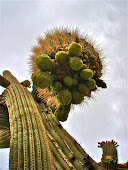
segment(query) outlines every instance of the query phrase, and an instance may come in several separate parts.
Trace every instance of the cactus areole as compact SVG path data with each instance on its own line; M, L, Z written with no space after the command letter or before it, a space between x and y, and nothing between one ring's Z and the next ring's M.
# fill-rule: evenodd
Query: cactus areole
M39 46L34 47L33 50L34 54L32 58L32 66L33 74L32 78L34 86L38 88L43 89L47 88L46 93L47 91L49 95L54 96L54 100L56 100L58 105L56 108L57 110L55 115L58 115L58 112L64 110L66 113L66 109L62 106L66 106L69 113L69 107L73 104L79 104L84 101L84 99L91 96L91 92L96 90L100 87L106 88L105 83L100 78L102 75L102 67L103 67L99 52L93 47L93 45L88 43L85 38L80 38L77 30L69 32L67 29L57 29L51 33L50 32L46 34L45 38L39 38ZM99 81L104 83L104 86L100 85ZM73 90L75 87L75 91ZM56 99L55 98L56 95Z

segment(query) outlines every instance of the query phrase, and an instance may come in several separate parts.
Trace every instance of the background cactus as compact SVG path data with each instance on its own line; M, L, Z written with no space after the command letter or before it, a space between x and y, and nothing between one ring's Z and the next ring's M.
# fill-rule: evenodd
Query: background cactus
M113 142L113 138L112 141L108 141L104 142L105 141L99 142L98 143L99 145L97 146L103 149L102 160L101 158L102 163L102 167L106 169L116 169L118 159L117 155L117 151L116 147L120 146L116 144L118 143L114 141Z

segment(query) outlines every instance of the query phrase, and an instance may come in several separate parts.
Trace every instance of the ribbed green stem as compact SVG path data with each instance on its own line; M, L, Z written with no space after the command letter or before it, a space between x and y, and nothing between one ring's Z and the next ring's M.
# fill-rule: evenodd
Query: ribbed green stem
M60 123L52 113L49 107L46 107L42 102L40 105L42 109L43 113L42 113L42 117L45 123L46 128L51 135L56 141L61 148L64 153L69 159L72 163L75 168L76 166L76 169L84 169L83 165L86 165L86 159L88 164L89 163L88 167L89 166L91 165L91 166L96 169L101 169L97 163L92 160L88 155L81 147L76 141L73 137L70 136L66 130L62 127ZM73 159L72 160L73 155L75 159ZM70 152L69 156L68 153L68 152ZM45 112L47 113L44 114L44 112ZM72 156L70 156L71 154Z
M61 135L56 132L53 128L51 122L47 121L47 117L45 116L48 116L44 113L42 115L44 121L45 119L45 124L46 128L51 136L53 137L61 149L64 154L66 155L69 160L73 165L76 169L84 169L83 164L79 161L78 160L75 156L73 152L71 150L68 145L65 141L66 140L62 138Z
M56 155L58 161L61 165L63 168L64 169L68 170L73 169L75 169L68 159L67 158L65 154L64 154L59 146L53 137L49 134L49 137L51 141L50 145L54 154Z
M17 84L18 83L19 85L19 81L11 74L12 73L7 70L6 69L3 73L3 75L11 84L15 84L13 83Z
M58 170L62 170L63 168L58 160L56 156L56 152L55 155L53 152L53 163L54 169Z
M20 170L24 167L29 169L52 169L52 161L50 149L49 147L47 134L41 119L40 114L32 97L30 93L26 88L19 84L13 84L8 87L5 92L6 94L6 104L8 108L9 114L10 125L11 135L11 140L10 145L11 149L10 158L10 169L15 169L17 166Z
M53 114L47 114L47 118L50 123L51 121L52 126L56 131L57 133L61 135L61 136L66 142L76 157L79 160L84 164L85 164L86 157L88 157L88 155L84 150L84 154L80 152L82 149L81 150L76 147L78 145L79 147L79 145L75 139L71 136L69 135L67 131L63 128L62 127L61 125L57 120ZM99 168L99 166L93 161L94 164L96 164L96 167ZM92 164L91 161L90 163Z

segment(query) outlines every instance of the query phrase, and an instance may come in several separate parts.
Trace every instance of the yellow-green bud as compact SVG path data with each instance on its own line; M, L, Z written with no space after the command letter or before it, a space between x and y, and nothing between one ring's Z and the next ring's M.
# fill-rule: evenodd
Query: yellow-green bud
M85 69L81 71L80 76L82 79L87 80L93 77L93 71L90 69Z
M55 113L54 113L58 120L61 121L66 121L68 117L68 115L70 111L70 103L69 105L65 105L64 107L64 105L60 105L55 111Z
M64 51L60 51L58 52L57 52L55 56L55 60L60 64L64 64L68 59L68 54Z
M80 92L85 95L89 92L89 91L88 87L84 84L79 84L78 87L79 92Z
M56 97L57 97L58 102L62 105L66 105L70 104L72 99L72 95L70 91L68 89L64 89L59 92L58 93Z
M80 104L84 99L84 95L81 93L77 91L72 91L72 103L75 104Z
M80 56L82 52L82 48L80 44L75 42L71 43L68 47L69 54L70 56L74 56L79 57Z
M96 85L96 81L93 79L91 79L85 82L85 83L90 90L94 89Z
M83 62L80 58L76 57L71 57L69 61L69 66L72 70L76 71L80 70L83 66Z
M71 77L70 76L66 76L63 80L64 85L68 87L72 86L73 81Z
M52 84L51 87L52 91L55 93L59 92L62 88L62 84L60 82L56 82Z
M53 69L54 64L53 64L51 59L48 55L44 54L39 56L38 56L36 60L36 64L38 68L42 71L52 71Z

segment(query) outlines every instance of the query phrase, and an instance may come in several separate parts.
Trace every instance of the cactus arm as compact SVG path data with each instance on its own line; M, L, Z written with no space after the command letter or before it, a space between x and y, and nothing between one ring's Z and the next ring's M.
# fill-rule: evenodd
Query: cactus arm
M73 152L71 150L63 138L61 138L61 137L53 128L51 124L51 122L49 122L46 116L46 113L44 112L48 112L48 111L43 103L42 102L40 109L42 108L42 113L41 115L44 122L46 128L50 136L53 136L51 137L55 140L54 144L56 142L57 144L61 149L63 153L63 156L64 154L76 169L84 169L83 164L75 157ZM54 152L58 154L58 153L59 152L55 152L55 150L53 149L53 154ZM52 144L50 145L54 146ZM51 147L53 148L54 148L55 147ZM59 162L59 157L58 160ZM50 139L51 141L51 138Z
M42 109L42 111L46 113L45 114L43 113L41 115L43 120L44 120L46 128L50 134L56 141L61 148L62 150L69 159L71 161L72 159L72 163L75 168L76 166L76 169L84 169L84 165L87 166L86 161L87 162L89 162L89 164L88 166L91 166L96 169L101 169L97 163L92 160L88 155L76 141L73 137L70 136L66 130L62 127L60 123L52 113L49 107L45 106L42 102L40 105L40 106ZM70 153L70 155L68 155L68 150ZM73 157L75 158L73 161ZM89 157L89 161L88 158Z
M5 88L9 86L10 84L10 83L6 78L1 75L0 76L0 85L4 87Z
M58 144L53 137L49 134L49 137L51 141L51 147L53 152L56 156L58 161L61 165L63 168L64 169L68 170L72 169L76 169L74 167L63 152L62 151L62 150L59 146Z
M101 169L97 163L93 160L92 159L82 148L73 137L69 135L69 134L60 124L53 114L47 114L47 119L48 117L49 123L50 121L53 127L57 132L65 141L68 145L73 153L74 153L75 157L79 160L85 165L87 166L86 161L90 162L89 163L89 167L91 165L96 169ZM81 153L81 151L82 149L83 150L82 152L84 153ZM81 149L78 148L81 147ZM88 159L89 157L89 161Z
M29 168L37 168L52 169L51 156L51 155L49 147L47 143L46 138L48 141L47 137L43 138L43 136L46 136L46 131L42 125L42 122L40 118L39 112L35 104L34 106L34 101L30 93L31 92L28 92L26 88L19 84L13 84L8 87L4 93L6 93L6 99L5 99L7 107L8 107L10 124L11 135L10 148L10 169L15 169L13 168L18 167L19 169L24 167ZM38 129L42 129L39 133ZM43 153L43 158L41 154L41 153ZM47 154L50 154L50 156L47 156ZM40 127L37 127L37 123L38 125ZM31 99L31 103L30 105L30 101Z
M19 84L20 82L12 75L10 71L6 70L3 72L3 76L12 84L12 83L15 84Z
M60 163L59 163L55 154L53 154L53 161L54 159L53 163L54 169L58 170L62 170L63 168Z
M42 124L43 120L41 122L41 117L38 109L35 103L36 102L31 102L34 101L33 98L30 93L24 88L22 86L22 88L24 92L24 94L29 93L30 95L28 95L28 98L26 95L26 102L27 100L30 105L31 106L27 108L33 113L35 113L35 120L33 122L34 124L36 120L38 122L37 125L35 125L39 132L39 136L41 144L42 155L42 159L44 159L44 168L48 169L52 168L50 167L51 165L51 152L49 146L49 141L47 136L47 132L46 131L43 122ZM44 135L41 134L43 133ZM33 116L34 118L34 115Z

